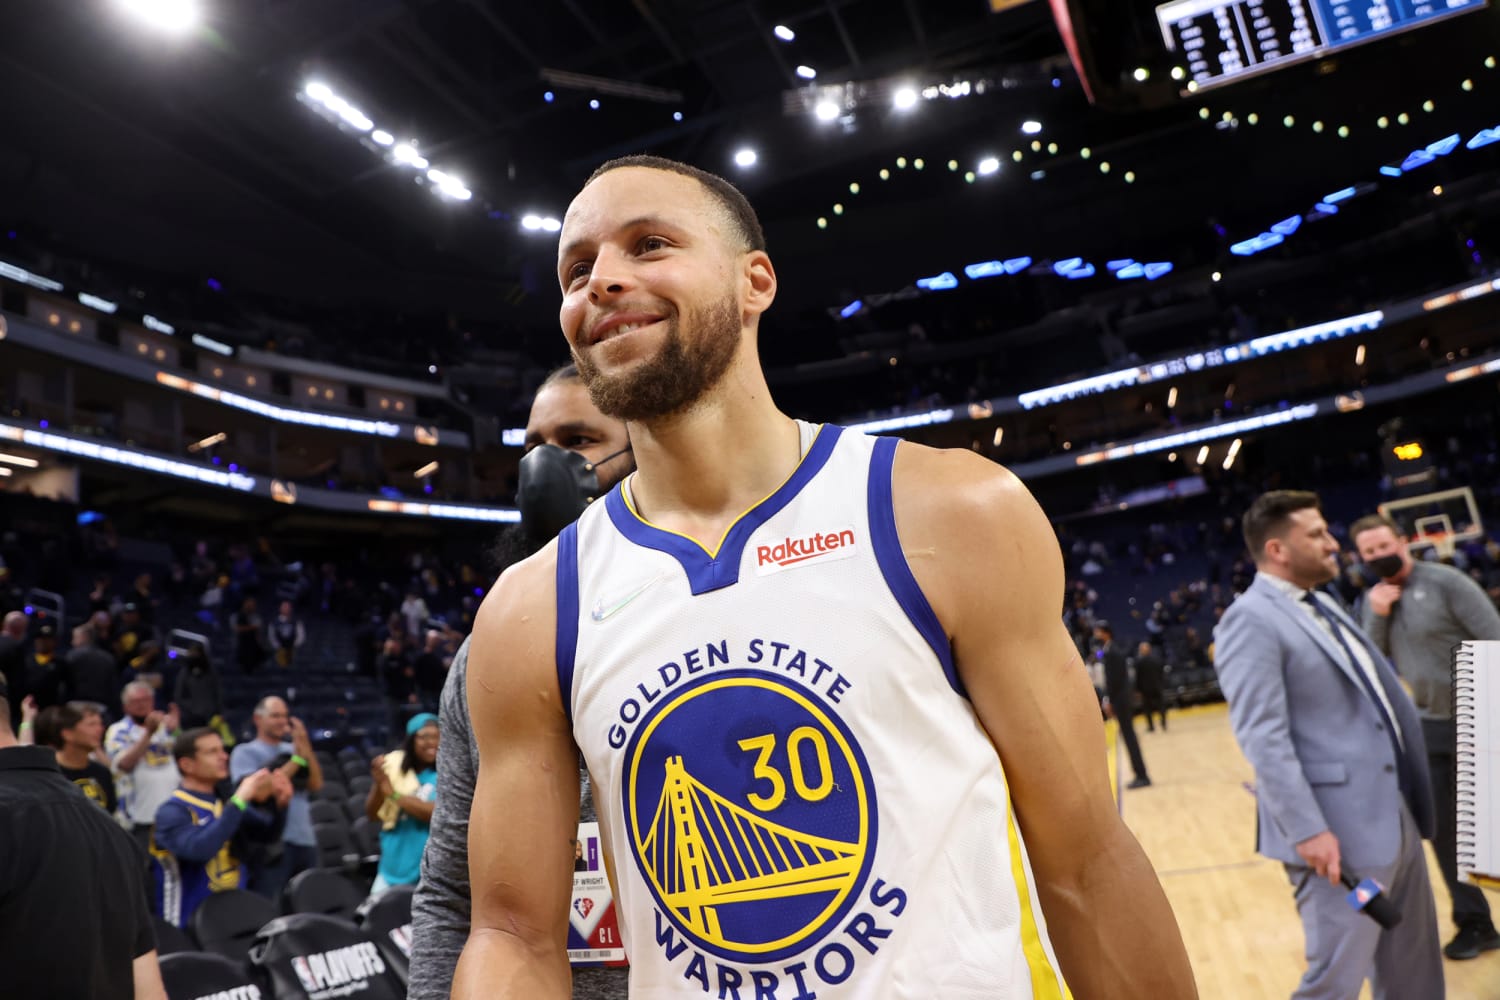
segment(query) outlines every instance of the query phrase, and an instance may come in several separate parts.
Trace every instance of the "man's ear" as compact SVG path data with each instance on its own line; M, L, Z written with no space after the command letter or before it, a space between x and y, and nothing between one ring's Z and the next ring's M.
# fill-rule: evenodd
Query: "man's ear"
M752 251L744 255L742 263L742 275L747 291L745 305L746 310L756 315L763 314L771 305L777 292L777 278L770 257L763 251Z

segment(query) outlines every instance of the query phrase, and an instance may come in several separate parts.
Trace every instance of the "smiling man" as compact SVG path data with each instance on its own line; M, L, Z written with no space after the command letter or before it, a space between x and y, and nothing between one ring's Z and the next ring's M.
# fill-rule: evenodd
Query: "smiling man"
M1237 742L1256 772L1258 852L1284 864L1304 927L1308 967L1293 997L1302 1000L1340 1000L1357 996L1365 979L1372 979L1375 997L1434 1000L1445 996L1435 910L1421 839L1433 835L1434 813L1419 716L1389 663L1340 606L1320 589L1339 573L1339 542L1330 534L1316 493L1277 490L1257 497L1243 517L1244 538L1258 569L1251 587L1229 607L1215 631L1217 669ZM1348 906L1341 876L1376 879L1402 913L1400 923L1388 930Z
M968 452L945 452L791 420L772 402L757 353L760 319L775 297L777 281L754 210L728 182L674 161L636 156L601 166L569 207L560 238L561 327L599 410L627 421L638 469L537 555L504 574L481 608L470 656L468 692L482 764L469 826L474 927L458 970L455 997L565 998L569 991L564 942L577 812L575 740L589 764L631 968L631 996L780 998L1057 997L1101 997L1180 998L1196 993L1179 933L1155 875L1116 811L1101 757L1102 725L1078 653L1060 619L1063 563L1048 520L1014 476Z

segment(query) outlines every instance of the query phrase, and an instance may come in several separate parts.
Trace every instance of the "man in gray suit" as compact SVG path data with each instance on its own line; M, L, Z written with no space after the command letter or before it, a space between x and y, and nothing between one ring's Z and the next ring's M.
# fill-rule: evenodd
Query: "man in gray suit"
M1258 497L1243 517L1243 535L1259 570L1250 588L1229 608L1216 630L1216 665L1238 743L1256 771L1259 853L1284 863L1304 926L1308 967L1293 997L1308 1000L1353 1000L1368 977L1376 1000L1423 1000L1445 996L1436 911L1421 841L1434 829L1434 813L1420 718L1388 662L1332 597L1318 590L1339 572L1339 543L1330 535L1315 493L1276 490ZM1402 916L1389 930L1350 907L1340 876L1377 879Z

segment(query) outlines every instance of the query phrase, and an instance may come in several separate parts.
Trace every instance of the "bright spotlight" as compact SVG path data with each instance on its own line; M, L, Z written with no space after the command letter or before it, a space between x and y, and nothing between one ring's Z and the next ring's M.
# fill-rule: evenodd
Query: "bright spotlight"
M1021 129L1024 134L1031 135L1037 135L1043 130L1043 126L1039 121L1031 120L1027 120L1022 124Z
M815 108L815 115L820 121L829 122L838 118L840 113L840 107L832 101L826 100L818 102Z
M391 146L394 142L394 138L391 133L378 129L371 133L371 139L376 143L383 146Z
M181 35L196 27L200 19L199 5L196 0L117 0L121 7L153 28L170 34Z
M541 227L543 231L554 233L559 232L561 228L561 221L553 217L544 217L541 221Z
M736 165L742 168L748 168L754 166L758 160L758 156L756 151L747 147L739 149L734 155L734 161Z
M1171 71L1172 80L1180 81L1184 80L1186 76L1186 72L1184 68L1180 66L1175 66Z
M918 95L915 89L908 87L902 87L895 91L893 98L893 104L895 109L903 111L908 110L915 106L918 100Z
M779 39L784 42L791 42L795 40L796 36L794 30L784 25L778 24L773 29L773 34Z
M980 160L977 170L980 175L989 175L998 171L1000 166L999 159L991 155Z
M1145 67L1137 67L1133 73L1133 78L1140 83L1144 83L1150 79L1150 71Z
M525 214L521 220L521 225L524 230L531 231L537 231L542 229L542 218L534 214Z
M796 70L797 77L807 80L812 80L816 78L818 72L813 68L806 65L797 65Z
M304 94L309 98L320 103L326 103L332 99L333 93L330 87L320 81L309 81L304 87Z

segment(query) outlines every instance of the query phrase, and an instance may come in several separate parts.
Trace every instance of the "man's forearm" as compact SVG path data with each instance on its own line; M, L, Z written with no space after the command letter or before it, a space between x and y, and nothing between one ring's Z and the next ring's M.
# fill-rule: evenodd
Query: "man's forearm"
M131 773L146 753L154 737L155 731L147 727L139 739L114 762L114 767L124 773Z
M1197 997L1194 977L1174 915L1148 859L1123 822L1116 820L1098 848L1075 860L1070 870L1050 879L1039 870L1034 873L1049 933L1066 981L1076 999L1118 998L1122 1000L1184 1000Z
M453 1000L571 1000L571 969L561 940L541 948L531 947L517 935L494 929L475 928L471 931L456 970L452 994Z

